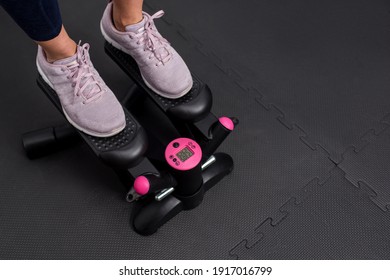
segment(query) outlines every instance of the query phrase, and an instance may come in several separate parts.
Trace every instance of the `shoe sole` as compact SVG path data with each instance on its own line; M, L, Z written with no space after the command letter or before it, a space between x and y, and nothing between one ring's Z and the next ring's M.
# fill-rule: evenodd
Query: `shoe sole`
M193 82L183 91L179 94L172 97L173 96L163 92L162 92L156 89L147 82L141 72L141 76L145 84L152 90L159 95L165 98L170 99L176 99L180 98L184 96L190 91L193 86ZM125 53L131 56L131 54L124 48L118 43L107 35L103 29L102 22L101 20L100 25L101 32L105 40L116 48Z
M116 129L108 133L99 133L91 131L81 127L77 124L70 118L61 104L61 107L64 114L69 123L73 126L80 131L92 136L97 137L104 138L113 136L117 134L123 130L126 126L126 121L125 124L121 127ZM41 76L46 83L55 91L53 86L51 82L48 79L40 67L38 63L36 63L38 71Z

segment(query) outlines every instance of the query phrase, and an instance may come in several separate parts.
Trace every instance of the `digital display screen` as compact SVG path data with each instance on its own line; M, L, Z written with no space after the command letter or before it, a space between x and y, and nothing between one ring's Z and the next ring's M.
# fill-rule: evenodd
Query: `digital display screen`
M187 160L189 158L194 154L188 147L186 147L182 150L175 155L183 162Z

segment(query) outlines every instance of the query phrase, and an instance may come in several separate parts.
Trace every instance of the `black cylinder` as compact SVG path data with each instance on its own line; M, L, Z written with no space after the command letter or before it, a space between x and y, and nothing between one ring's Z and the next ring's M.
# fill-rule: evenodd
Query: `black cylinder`
M28 158L32 159L44 156L71 145L75 142L78 138L76 130L72 127L68 125L63 125L65 126L51 127L42 129L26 133L22 135L22 140L25 151Z
M233 128L228 127L221 122L221 120L217 120L210 128L209 135L211 139L202 147L204 157L208 157L212 155L220 145L226 138L231 132ZM233 124L235 119L231 121ZM225 118L228 119L230 118Z
M201 166L200 162L198 165L191 169L186 171L175 170L173 171L173 175L177 182L177 185L174 192L180 196L190 196L194 194L199 190L203 183L201 167Z

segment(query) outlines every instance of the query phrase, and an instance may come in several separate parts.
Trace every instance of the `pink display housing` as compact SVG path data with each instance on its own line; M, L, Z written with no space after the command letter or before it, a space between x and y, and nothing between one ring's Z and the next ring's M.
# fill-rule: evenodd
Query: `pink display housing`
M202 157L202 152L201 148L198 143L191 139L187 138L179 138L170 142L166 148L165 153L165 158L168 164L173 168L177 170L184 171L192 169L197 166L200 162Z

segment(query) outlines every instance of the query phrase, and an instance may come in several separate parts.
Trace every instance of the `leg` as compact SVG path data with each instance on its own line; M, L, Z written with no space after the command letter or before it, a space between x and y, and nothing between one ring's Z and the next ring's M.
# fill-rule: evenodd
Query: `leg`
M72 125L86 133L98 137L108 137L116 134L123 130L126 125L125 115L120 104L113 93L106 85L93 66L90 60L88 44L78 46L67 34L62 24L62 20L57 0L0 0L0 4L31 39L39 44L36 62L39 74L45 82L58 96L65 116Z
M69 37L64 27L62 26L60 33L54 38L50 40L44 41L36 41L36 43L40 45L43 49L46 55L46 59L50 62L73 56L76 52L77 48L77 44Z
M76 51L76 43L70 39L63 26L62 25L62 20L57 0L0 0L0 4L29 37L39 44L45 51L48 61L52 62L64 58L74 55Z
M0 4L29 37L35 41L45 41L53 39L60 33L62 25L62 20L57 0L0 0Z
M113 8L112 15L114 24L116 28L120 31L125 31L125 26L133 24L140 22L143 18L142 12L143 0L113 0Z

